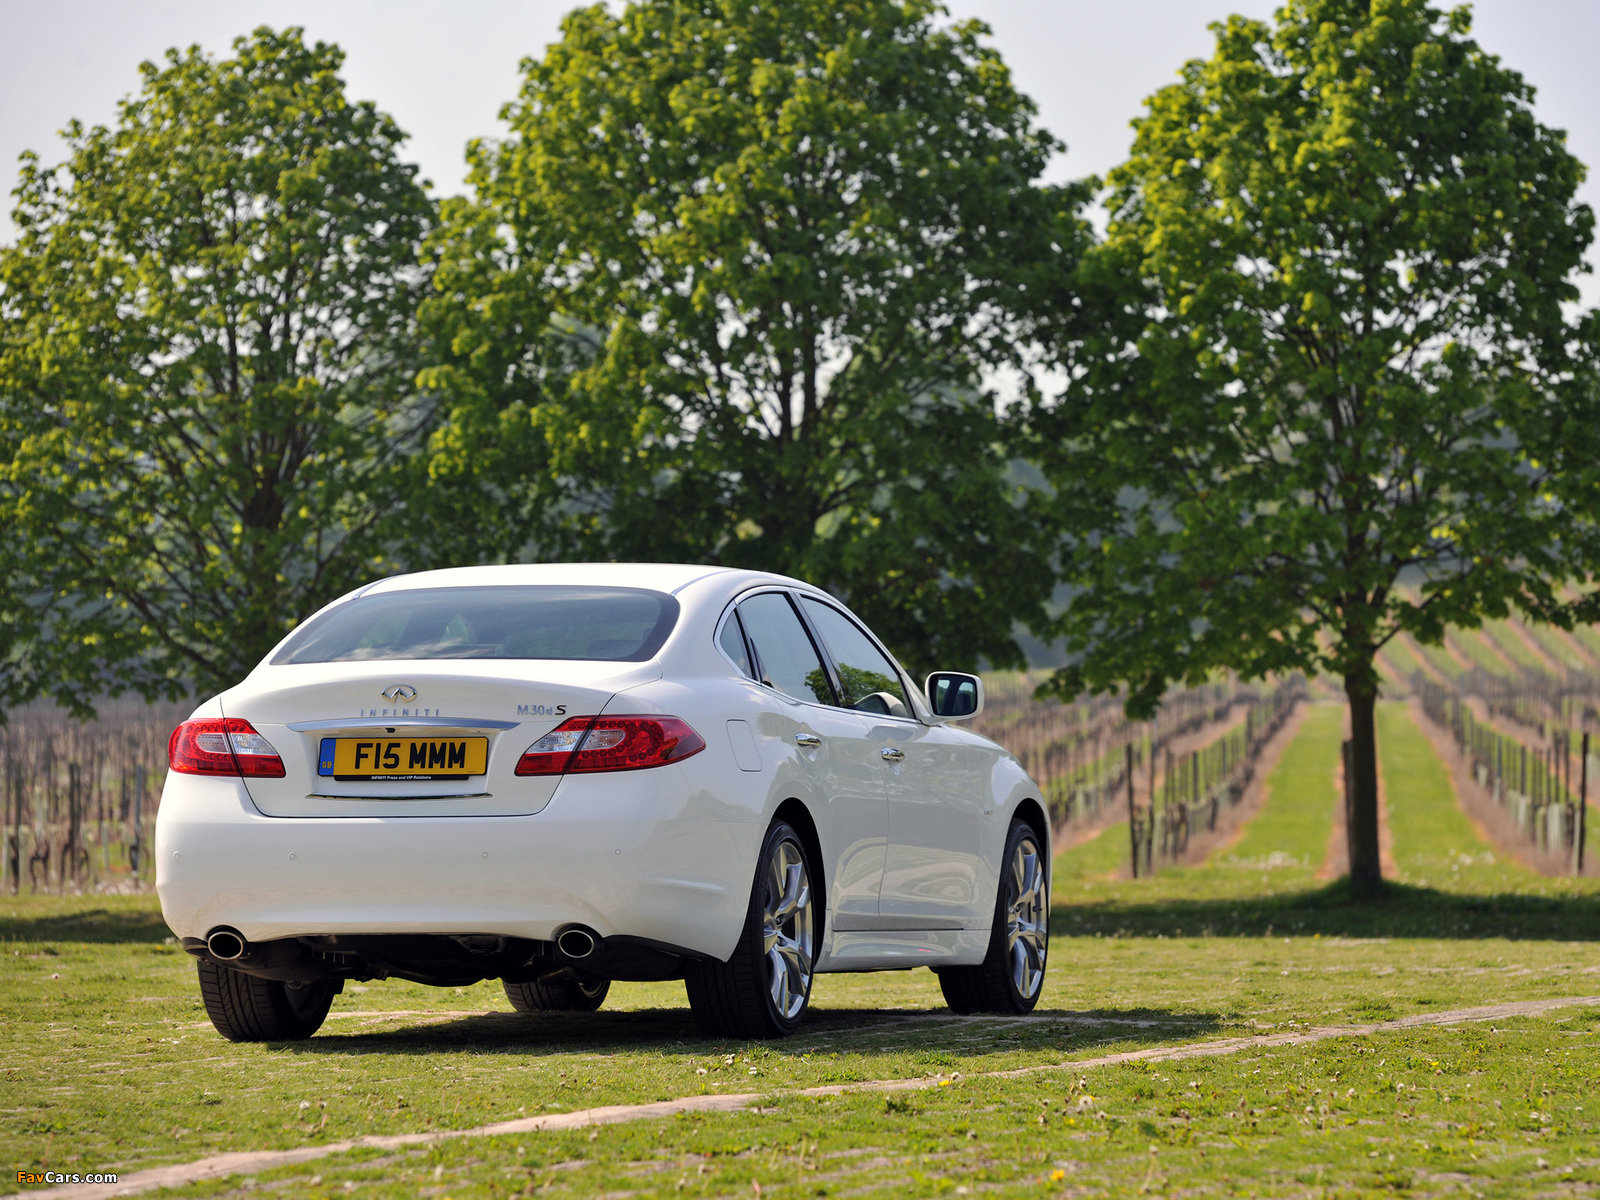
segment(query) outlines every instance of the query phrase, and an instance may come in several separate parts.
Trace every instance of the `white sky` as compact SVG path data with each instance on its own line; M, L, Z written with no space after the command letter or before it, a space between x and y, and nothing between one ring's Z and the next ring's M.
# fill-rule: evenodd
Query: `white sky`
M232 39L260 24L305 26L309 39L337 42L347 53L345 79L354 98L376 100L410 135L409 152L440 195L461 192L466 140L499 133L498 110L519 88L518 61L556 38L560 18L574 0L456 0L92 0L0 0L0 176L5 182L0 242L11 241L10 207L17 154L34 148L50 163L63 156L57 132L71 117L90 124L111 122L117 99L138 88L137 64L175 45L198 43L213 54L226 54ZM1020 87L1038 102L1041 121L1070 147L1049 173L1058 181L1103 172L1125 156L1131 136L1128 126L1146 95L1171 80L1184 59L1210 54L1208 23L1232 12L1268 17L1275 0L946 0L954 16L986 20ZM1537 112L1545 124L1568 131L1570 148L1585 162L1600 167L1600 92L1595 83L1594 50L1600 43L1600 4L1593 0L1481 0L1474 6L1476 37L1538 88ZM1581 284L1588 304L1600 303L1600 281L1591 275ZM1600 185L1592 176L1581 196L1600 208Z

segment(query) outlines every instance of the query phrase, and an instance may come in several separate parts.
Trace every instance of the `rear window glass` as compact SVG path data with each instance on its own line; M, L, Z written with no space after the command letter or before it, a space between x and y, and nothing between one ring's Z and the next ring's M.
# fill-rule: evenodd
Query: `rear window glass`
M649 590L546 585L404 590L360 597L310 621L296 632L272 660L275 665L394 659L535 659L643 661L655 656L676 622L680 605L670 596Z

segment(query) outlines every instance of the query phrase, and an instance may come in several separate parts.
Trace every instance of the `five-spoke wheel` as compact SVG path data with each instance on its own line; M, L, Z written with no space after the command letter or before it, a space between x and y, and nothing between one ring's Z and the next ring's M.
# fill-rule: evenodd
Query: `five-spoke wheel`
M1021 997L1037 997L1042 985L1047 951L1047 920L1045 873L1039 849L1030 832L1010 846L1003 886L1006 910L1006 938L1013 987Z
M803 851L797 839L789 838L778 841L766 868L763 892L762 939L768 967L769 991L775 1011L786 1021L796 1020L808 1001L815 955L815 927L810 882Z

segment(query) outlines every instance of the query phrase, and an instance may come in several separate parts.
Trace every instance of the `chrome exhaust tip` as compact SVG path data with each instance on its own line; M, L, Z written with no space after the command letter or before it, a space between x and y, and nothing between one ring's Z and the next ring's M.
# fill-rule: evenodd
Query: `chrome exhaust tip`
M564 957L571 960L583 960L593 955L600 945L599 935L593 931L581 926L571 926L560 932L556 939L557 948Z
M242 957L248 948L245 938L238 931L225 927L219 927L208 934L206 938L207 949L213 958L223 961L233 961Z

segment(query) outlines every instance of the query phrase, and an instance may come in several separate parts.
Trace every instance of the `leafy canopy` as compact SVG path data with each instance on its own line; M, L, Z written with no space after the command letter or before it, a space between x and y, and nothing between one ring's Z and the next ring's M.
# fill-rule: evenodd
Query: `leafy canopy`
M1083 235L1079 195L1036 185L1056 142L1033 126L1034 111L975 22L946 25L932 0L799 0L775 6L740 0L638 0L614 15L601 5L572 12L543 58L526 60L523 93L506 111L511 137L472 148L476 202L447 206L429 318L445 350L427 379L451 405L451 421L436 434L429 470L468 514L494 498L501 556L543 552L698 561L778 570L811 578L850 600L914 661L1018 661L1013 619L1041 615L1051 575L1023 512L993 401L979 390L985 371L1014 360L1048 265L1074 258Z
M217 62L194 48L142 66L142 89L122 103L115 128L69 126L69 158L52 170L26 155L14 218L21 239L0 251L0 520L7 530L6 575L17 645L1 670L11 699L46 691L67 702L134 687L148 695L225 686L246 671L298 618L380 569L400 454L425 416L410 391L415 300L427 277L417 254L433 212L410 167L396 157L402 133L375 107L345 99L339 49L264 28L234 44L234 57Z
M1228 667L1249 676L1298 669L1342 675L1353 698L1376 694L1375 651L1402 630L1436 643L1447 623L1470 625L1516 606L1561 620L1560 583L1580 572L1592 536L1589 515L1555 493L1595 461L1596 395L1586 363L1593 327L1564 317L1593 227L1591 212L1573 199L1584 168L1531 112L1532 88L1471 39L1466 9L1443 13L1418 0L1290 0L1273 26L1236 17L1216 27L1216 52L1149 100L1129 161L1112 173L1108 238L1088 256L1080 281L1108 317L1080 359L1080 373L1057 405L1037 414L1038 453L1056 487L1067 575L1080 589L1057 626L1077 660L1055 680L1062 692L1130 684L1130 710L1149 712L1169 683Z

